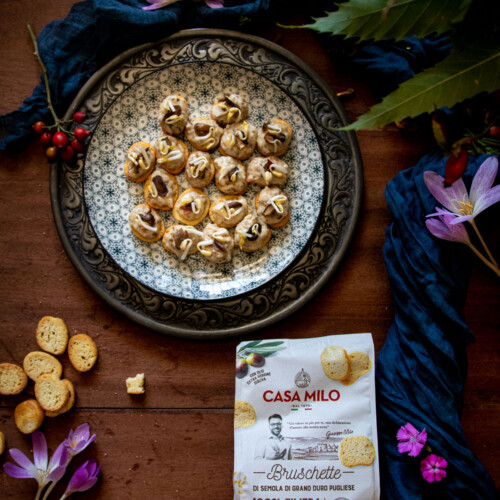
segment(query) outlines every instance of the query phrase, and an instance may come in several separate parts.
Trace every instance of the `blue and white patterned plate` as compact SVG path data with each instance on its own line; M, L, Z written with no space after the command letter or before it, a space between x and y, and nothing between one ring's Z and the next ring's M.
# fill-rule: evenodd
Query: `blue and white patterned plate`
M130 50L104 67L83 88L68 111L67 118L76 110L84 111L88 118L84 125L93 133L86 154L70 165L63 162L51 169L51 197L57 229L69 257L85 279L101 297L129 317L142 324L168 334L197 338L241 334L272 323L296 310L315 294L337 267L352 237L360 206L362 186L361 163L355 135L333 130L347 123L342 107L327 85L302 61L280 47L259 38L222 30L191 30L176 34L163 41ZM140 241L131 233L127 218L134 205L144 202L143 185L128 181L123 173L126 151L136 141L152 141L162 134L157 118L159 104L167 94L180 94L188 100L191 117L209 116L210 107L218 93L231 91L245 94L250 101L248 121L258 127L275 116L291 123L294 135L289 149L283 157L291 166L291 174L284 189L290 200L290 222L283 227L275 229L268 245L258 252L247 254L236 249L232 262L221 265L213 264L197 253L182 261L164 250L160 242L151 244ZM212 201L221 195L213 182L205 189ZM170 212L160 212L167 227L176 223ZM251 206L258 189L251 185L246 194ZM177 176L181 190L188 187L182 172Z
M315 226L323 200L324 180L323 167L319 145L310 124L293 100L269 80L247 69L210 62L196 62L173 65L154 72L134 83L115 99L105 112L93 133L86 158L84 193L90 220L102 244L111 257L129 274L157 291L178 297L200 299L218 299L247 292L273 278L288 266L305 246ZM246 95L250 104L247 121L258 128L276 116L290 123L294 132L293 140L286 154L282 157L290 166L291 174L284 189L290 200L290 221L286 226L272 231L272 238L263 250L247 254L236 247L233 260L226 264L213 264L198 253L182 261L164 249L160 241L151 244L140 240L131 233L127 217L134 206L144 202L143 183L135 183L124 178L123 167L127 150L134 142L143 141L152 143L155 138L163 135L157 118L159 106L166 96L174 94L183 96L188 101L190 117L209 117L211 107L217 94L230 92ZM213 181L205 190L213 202L222 195ZM169 211L159 211L167 227L177 223ZM180 192L190 187L182 171L177 177ZM257 190L251 186L245 194L252 208ZM196 228L201 230L210 221L209 217ZM184 142L191 148L185 137Z

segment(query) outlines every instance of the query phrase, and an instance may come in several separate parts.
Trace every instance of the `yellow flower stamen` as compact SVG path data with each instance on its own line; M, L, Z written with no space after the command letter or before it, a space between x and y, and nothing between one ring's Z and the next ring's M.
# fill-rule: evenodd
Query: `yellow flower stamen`
M458 210L463 213L465 215L471 215L474 207L473 206L473 205L468 202L459 202L459 203L462 207L462 208Z

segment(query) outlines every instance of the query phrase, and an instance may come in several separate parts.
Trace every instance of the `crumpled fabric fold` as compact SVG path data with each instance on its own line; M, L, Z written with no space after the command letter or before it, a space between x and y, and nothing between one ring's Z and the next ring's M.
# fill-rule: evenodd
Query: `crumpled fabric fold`
M399 85L421 71L434 65L449 55L452 47L449 37L445 35L432 35L427 37L418 38L413 36L400 41L381 41L361 45L357 50L352 60L352 65L359 70L370 84L371 90L380 98L395 90Z
M465 245L436 239L428 231L424 223L426 215L433 212L437 203L423 182L423 171L433 170L444 176L446 159L439 154L423 156L417 165L398 174L386 187L386 198L393 220L387 229L384 254L394 305L394 322L388 332L386 341L378 356L376 364L377 401L381 470L381 483L383 498L411 500L441 498L461 500L468 498L487 500L496 498L495 486L489 474L469 448L460 423L460 417L463 406L463 390L467 374L466 346L475 339L464 319L463 314L473 254ZM424 448L417 459L398 453L396 436L398 429L408 422L418 429L426 429L432 452L445 458L448 463L446 478L439 483L426 483L420 472L420 461L429 454ZM473 176L486 156L471 159L463 178L469 189Z

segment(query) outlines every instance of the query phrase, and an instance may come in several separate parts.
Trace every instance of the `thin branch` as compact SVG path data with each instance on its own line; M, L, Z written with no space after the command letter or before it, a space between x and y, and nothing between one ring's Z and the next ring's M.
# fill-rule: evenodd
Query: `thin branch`
M32 29L30 23L27 26L35 51L34 53L41 67L45 85L47 98L48 107L50 111L59 130L59 119L56 114L53 107L49 83L48 80L48 74L45 66L39 54L38 47L35 35Z

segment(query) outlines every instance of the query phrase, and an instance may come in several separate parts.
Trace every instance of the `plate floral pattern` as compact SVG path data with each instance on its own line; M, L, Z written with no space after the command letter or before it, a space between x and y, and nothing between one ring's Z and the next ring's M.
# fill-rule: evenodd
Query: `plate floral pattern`
M129 274L157 291L178 297L198 299L217 299L247 292L273 278L287 267L305 246L315 226L320 211L324 188L323 167L317 139L308 121L295 103L272 82L248 70L214 62L197 62L173 65L150 74L134 83L115 99L106 111L93 133L86 158L84 192L90 220L103 246L113 259ZM167 95L182 95L188 102L191 117L209 117L210 109L218 93L242 93L248 97L250 111L247 121L259 128L274 117L278 117L290 123L294 132L293 142L283 158L290 166L291 174L284 189L290 200L290 222L282 228L273 230L271 240L262 251L247 254L236 249L232 261L223 265L210 263L199 252L183 261L164 250L160 241L152 244L141 241L130 232L127 216L135 205L144 203L143 184L131 182L124 178L123 169L127 148L136 141L152 142L155 138L163 135L157 118L159 105ZM167 227L177 223L169 211L159 211ZM222 195L212 183L206 189L212 202ZM180 192L190 187L182 171L177 177ZM251 207L257 190L251 185L245 194ZM201 230L210 221L208 217L196 228ZM183 138L189 149L193 149L187 140ZM215 151L213 157L220 156Z
M84 278L101 297L133 320L164 333L192 338L225 337L251 331L273 323L295 311L316 293L338 266L352 237L360 206L362 186L361 162L355 135L333 130L347 122L342 107L327 85L303 62L280 47L256 37L222 30L189 30L127 52L100 70L81 91L67 112L68 117L78 109L87 113L86 126L93 132L87 153L72 164L62 162L51 169L51 195L55 222L65 250ZM136 204L144 202L143 185L129 182L122 173L126 151L131 144L140 140L151 141L162 133L157 118L158 106L164 96L173 92L185 96L190 106L190 116L207 116L217 93L228 91L244 92L249 98L250 112L248 120L257 127L276 115L292 124L294 139L284 158L291 165L291 175L284 189L291 201L291 219L286 226L274 230L267 247L253 254L245 254L236 249L232 263L221 265L211 264L200 255L189 256L184 263L166 252L159 243L145 243L132 236L126 217ZM206 190L212 200L220 196L213 182ZM175 222L169 211L161 214L167 226ZM246 194L251 204L258 188L250 187ZM181 189L188 186L181 173L178 177Z

